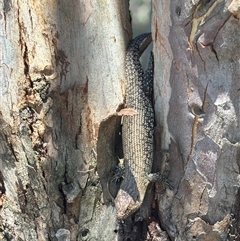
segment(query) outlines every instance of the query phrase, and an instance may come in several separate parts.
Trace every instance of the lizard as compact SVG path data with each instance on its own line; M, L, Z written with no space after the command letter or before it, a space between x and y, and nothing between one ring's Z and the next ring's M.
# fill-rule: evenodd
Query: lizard
M139 209L143 201L148 184L152 181L160 180L165 182L170 188L171 186L165 176L160 173L151 173L153 161L154 131L154 112L151 97L152 99L153 81L153 73L154 67L153 54L151 53L148 69L144 72L139 59L143 52L152 41L151 33L146 33L137 37L131 41L127 49L125 68L126 81L125 98L125 108L132 109L137 113L130 115L123 115L122 120L122 139L124 162L124 176L115 200L116 214L118 219L121 220L125 219Z

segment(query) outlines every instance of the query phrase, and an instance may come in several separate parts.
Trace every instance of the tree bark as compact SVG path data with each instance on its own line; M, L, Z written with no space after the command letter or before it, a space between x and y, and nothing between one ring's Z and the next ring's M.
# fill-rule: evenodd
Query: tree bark
M1 100L0 104L1 116L0 120L1 166L0 178L1 188L1 205L0 240L37 240L41 241L52 240L113 240L116 236L116 220L113 206L106 202L104 187L104 197L96 168L98 160L99 173L103 184L113 167L115 158L112 153L113 143L108 143L119 124L117 117L106 119L114 114L123 100L124 62L127 39L131 37L128 1L52 1L33 1L3 0L1 4ZM109 123L109 130L105 139L102 124ZM100 170L105 166L105 171Z
M162 149L169 149L169 162L167 166L170 170L169 179L173 181L174 191L168 191L157 196L159 208L159 215L163 226L172 240L238 240L239 236L239 140L239 77L240 73L239 62L239 20L236 12L230 10L234 1L180 1L153 1L153 29L155 61L155 109L157 126L161 133L160 141Z
M157 183L149 187L147 197L151 211L148 219L138 222L131 218L122 223L116 221L114 199L118 186L108 182L122 154L120 136L120 119L115 113L123 107L125 72L124 68L126 46L132 36L128 1L79 0L69 1L51 0L47 1L5 0L0 2L1 43L0 106L0 240L36 240L40 241L55 240L62 241L75 240L237 240L239 232L239 88L239 5L237 0L195 1L165 1L153 0L153 13L152 28L155 66L154 89L154 102L156 125L155 137L156 141L154 170L163 172L170 180L175 189L170 190ZM169 157L164 159L167 149Z

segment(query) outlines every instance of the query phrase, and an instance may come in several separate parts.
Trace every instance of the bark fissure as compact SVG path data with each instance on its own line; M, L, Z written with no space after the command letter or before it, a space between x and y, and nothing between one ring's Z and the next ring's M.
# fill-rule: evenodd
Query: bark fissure
M229 15L222 24L218 27L217 31L214 36L212 43L210 44L211 48L211 51L214 53L218 63L218 65L220 65L218 56L217 52L214 47L214 44L217 37L219 33L224 26L231 16L230 13Z
M198 5L196 6L194 11L193 12L192 18L191 23L192 21L191 31L189 36L189 40L188 40L190 47L191 50L194 50L193 42L195 37L195 35L197 31L199 24L207 18L212 12L218 3L222 2L224 0L216 0L216 1L212 3L212 5L208 7L206 11L201 16L197 17L196 16L199 10L203 5L204 7L204 1L199 1Z
M1 211L4 199L5 199L6 188L5 187L3 175L1 170L0 172L0 211Z
M196 45L196 49L199 56L203 64L204 73L205 71L206 73L206 63L202 56L201 51L200 52L197 44Z

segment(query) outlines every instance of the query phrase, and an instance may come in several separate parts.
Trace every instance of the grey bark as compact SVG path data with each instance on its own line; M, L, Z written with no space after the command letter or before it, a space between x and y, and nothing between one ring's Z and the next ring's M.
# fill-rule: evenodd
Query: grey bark
M131 219L120 225L116 219L112 197L116 194L117 186L111 183L108 191L107 184L122 152L119 139L120 119L115 114L122 106L124 98L124 63L126 46L132 36L127 1L82 0L78 1L31 1L5 0L0 2L1 63L0 68L0 162L0 240L65 240L140 240L237 240L239 231L239 102L239 9L238 1L223 0L211 1L191 1L153 1L153 12L152 27L155 65L154 98L156 125L155 170L164 172L171 180L174 190L165 189L157 183L148 190L149 205L154 211L148 220L136 223ZM205 116L195 116L192 110L205 112ZM169 158L163 158L163 150L169 150Z
M113 240L116 235L116 220L114 210L110 203L106 203L102 195L102 188L96 168L98 158L100 176L101 172L101 158L105 159L105 171L102 179L106 180L104 176L114 163L109 166L113 157L107 145L112 148L108 141L107 137L101 139L102 124L109 116L114 115L123 100L124 63L126 43L130 37L128 1L31 1L5 0L0 2L1 12L1 76L0 101L1 120L0 140L1 168L0 176L1 190L1 205L0 240ZM115 116L111 125L114 133L117 119ZM102 157L97 153L101 151L106 154ZM102 145L104 150L97 150Z
M153 35L155 39L154 51L156 60L155 81L155 109L158 127L161 131L161 145L163 149L169 149L169 161L168 165L170 170L169 178L175 187L174 191L158 195L159 214L163 225L172 240L239 240L239 148L240 144L239 127L240 116L239 109L239 76L240 72L239 63L239 23L236 12L230 10L234 1L180 1L153 1ZM194 115L194 109L205 112L205 116L199 117Z

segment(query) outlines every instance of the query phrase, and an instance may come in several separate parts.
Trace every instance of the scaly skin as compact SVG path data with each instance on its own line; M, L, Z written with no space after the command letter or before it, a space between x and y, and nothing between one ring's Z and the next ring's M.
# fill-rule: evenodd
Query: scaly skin
M118 219L125 219L139 208L143 201L147 187L149 183L149 174L151 173L153 158L154 114L151 99L152 94L153 72L153 58L151 54L148 70L144 73L139 60L142 43L150 34L150 33L139 36L130 42L126 56L126 77L127 81L126 86L126 108L131 108L137 111L137 114L131 116L129 115L123 116L122 134L123 150L125 166L125 174L119 190L115 199L116 210Z

